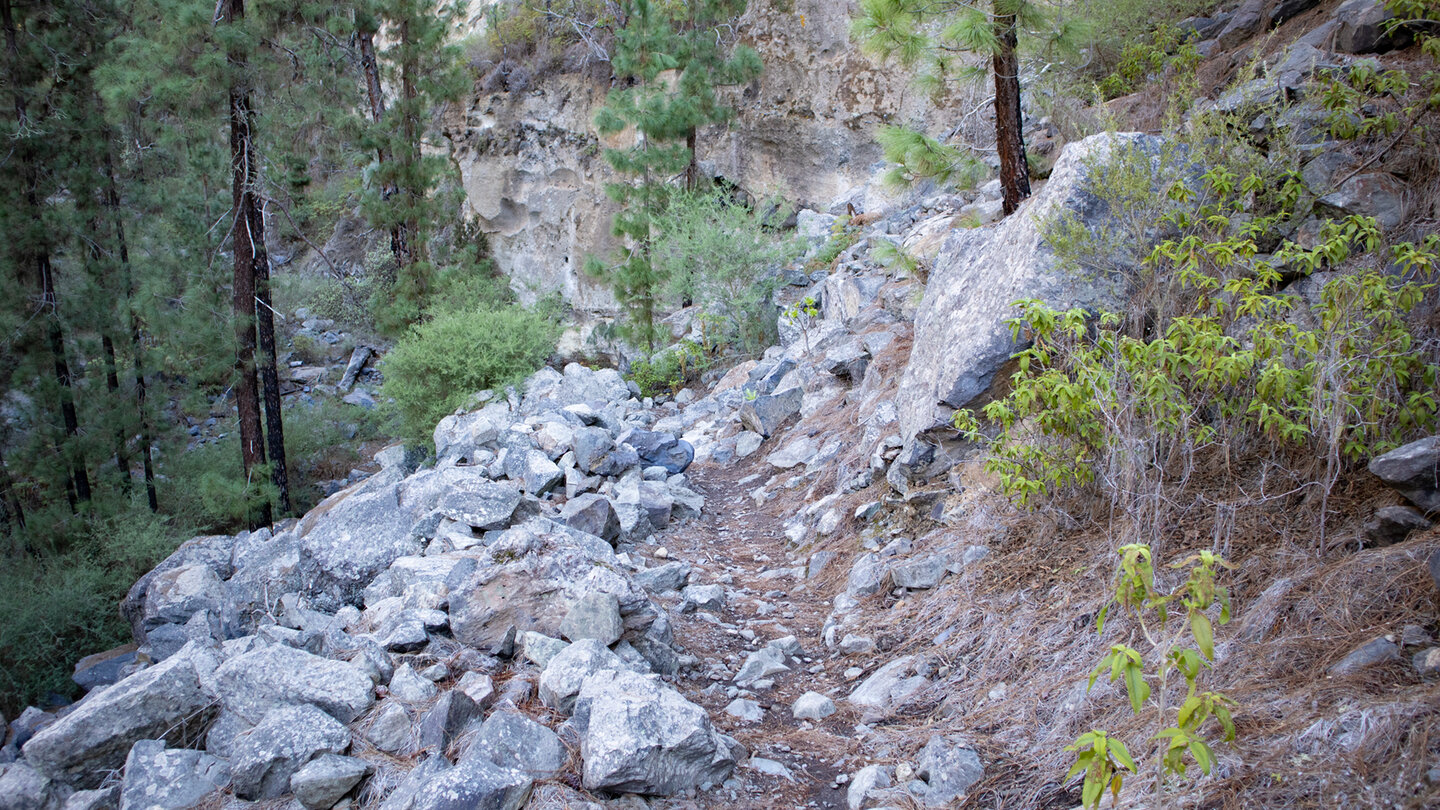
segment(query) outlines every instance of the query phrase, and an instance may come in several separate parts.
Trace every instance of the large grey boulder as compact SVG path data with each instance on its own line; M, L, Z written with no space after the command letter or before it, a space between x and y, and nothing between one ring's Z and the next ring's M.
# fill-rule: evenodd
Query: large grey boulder
M118 810L185 810L199 804L202 799L226 787L230 782L230 767L228 763L201 751L186 749L167 749L164 740L140 740L132 748L125 763Z
M151 582L165 572L187 565L208 565L223 580L228 580L236 572L232 560L238 537L225 535L195 537L182 544L179 548L132 585L120 607L121 614L131 625L133 635L138 639L144 639L143 623L145 616L145 604ZM262 534L268 537L268 530L262 530Z
M1042 224L1063 214L1093 233L1118 224L1106 201L1094 193L1093 172L1125 149L1149 162L1159 184L1163 168L1161 138L1134 133L1106 133L1067 145L1044 188L1004 221L994 227L955 230L946 239L936 260L915 320L913 348L901 378L896 399L901 435L913 467L918 434L947 424L954 411L987 391L1002 368L1023 344L1013 336L1008 323L1017 313L1012 303L1020 299L1039 299L1056 308L1086 307L1115 310L1123 303L1130 275L1148 251L1148 245L1128 245L1109 258L1104 268L1067 271L1043 236Z
M1433 436L1410 443L1372 459L1368 465L1370 471L1425 512L1440 511L1440 436Z
M620 670L626 668L624 662L602 642L596 639L583 639L572 644L554 656L546 666L541 675L539 685L539 695L543 704L555 710L567 713L571 711L576 697L588 677L601 670Z
M202 563L192 563L161 572L149 582L145 598L141 628L147 634L163 624L185 624L198 612L207 611L221 622L221 629L235 629L238 623L237 609L225 583L210 565ZM146 639L144 635L136 637L142 644Z
M248 800L271 799L290 793L290 778L313 758L322 754L341 754L349 747L351 736L347 728L330 715L312 705L281 706L271 711L252 729L237 740L232 757L232 788L237 797Z
M1220 48L1227 49L1238 45L1262 30L1265 17L1265 10L1269 0L1245 0L1233 14L1228 23L1218 36L1217 43Z
M804 399L804 391L798 387L791 387L773 394L761 394L744 402L740 409L739 414L742 425L749 430L763 437L768 437L775 433L789 418L799 413Z
M449 415L441 419L432 434L439 466L473 460L477 450L496 441L500 432L511 424L513 417L508 404L501 402L493 402L475 411Z
M394 755L402 755L410 752L414 745L414 725L409 713L400 702L392 699L380 704L363 731L365 738L378 749Z
M419 786L410 802L396 810L517 810L524 806L530 794L534 780L520 771L496 765L486 757L476 754L462 759L453 767L442 771ZM388 800L383 810L392 810Z
M618 439L619 442L629 445L635 449L642 466L662 466L671 474L683 472L694 458L694 449L688 442L678 439L669 432L635 429L624 432Z
M655 679L628 671L603 670L586 679L575 704L575 725L580 734L585 789L667 796L699 787L721 784L736 765L730 742L713 727L705 710Z
M621 528L620 521L613 505L608 498L592 493L581 495L568 501L561 510L560 519L567 525L596 536L613 543L620 536Z
M398 479L398 471L384 471L369 481L331 496L306 515L299 527L300 570L309 595L326 598L332 605L357 602L359 592L396 559L420 553L422 540L411 531L419 516L400 505L398 481L387 485L381 478L393 472Z
M309 762L293 774L290 779L291 791L299 802L308 810L327 810L335 805L344 795L352 790L373 768L360 758L328 754L322 754Z
M848 701L860 709L866 717L883 717L919 691L929 686L930 682L926 676L923 660L916 656L905 656L881 667L864 680L849 696Z
M313 704L340 721L348 723L365 711L374 702L374 688L370 677L363 670L349 663L324 658L280 644L256 649L228 660L215 671L213 683L216 695L225 708L249 722L258 723L275 707L302 704Z
M214 700L205 685L219 662L214 650L192 643L164 661L132 675L90 697L64 717L35 734L22 748L26 760L46 776L82 787L96 787L108 772L122 768L132 744L141 739L162 739L177 746L196 741L215 712Z
M1356 54L1382 53L1408 44L1412 37L1409 31L1403 27L1392 34L1387 33L1384 23L1393 17L1382 0L1347 0L1333 12L1333 19L1340 24L1335 36L1334 45L1337 51Z
M568 754L558 735L546 727L523 715L512 711L497 711L485 720L465 756L476 755L486 758L503 768L518 770L536 782L553 778L563 770L568 760Z
M47 777L23 761L0 764L0 810L58 810L66 798L67 788Z
M1334 190L1319 198L1316 203L1318 208L1339 218L1350 215L1373 217L1384 229L1396 228L1405 218L1408 187L1393 175L1383 172L1371 172L1347 178Z
M443 494L436 508L447 518L486 531L507 528L521 502L521 492L512 485L484 482L463 488L454 488Z
M443 753L472 721L483 716L482 708L464 692L458 689L453 689L443 693L431 708L422 716L419 732L420 748Z
M931 737L919 754L916 771L916 775L927 782L928 788L923 795L923 803L928 807L949 807L956 800L968 792L984 775L984 769L977 753L960 739L949 739L937 733Z
M594 639L607 646L619 640L624 631L623 621L619 612L618 601L614 595L601 592L592 592L584 595L571 605L560 627L562 637L572 642L584 639Z
M507 455L505 463L506 474L513 480L520 482L525 492L537 496L544 496L564 481L564 472L546 454L532 447L517 452L513 451Z
M573 438L573 449L576 465L581 471L591 474L612 474L606 463L615 447L615 443L609 431L598 427L588 427L575 430Z

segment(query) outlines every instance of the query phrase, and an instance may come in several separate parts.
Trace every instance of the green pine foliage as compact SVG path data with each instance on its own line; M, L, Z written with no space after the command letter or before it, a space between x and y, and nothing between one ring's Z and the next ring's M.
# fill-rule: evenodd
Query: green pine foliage
M757 77L761 68L758 55L746 46L723 49L721 25L743 12L745 3L734 0L705 0L671 10L646 0L628 0L623 7L624 24L618 32L612 69L623 86L611 92L594 123L602 136L610 137L634 130L634 146L605 150L606 162L627 180L607 185L607 194L621 205L611 230L626 243L612 264L593 258L586 263L587 272L608 281L625 313L624 335L632 341L653 350L660 335L656 325L666 278L651 256L657 226L679 186L696 187L693 144L700 128L727 121L733 112L722 103L716 91L720 86L741 84Z

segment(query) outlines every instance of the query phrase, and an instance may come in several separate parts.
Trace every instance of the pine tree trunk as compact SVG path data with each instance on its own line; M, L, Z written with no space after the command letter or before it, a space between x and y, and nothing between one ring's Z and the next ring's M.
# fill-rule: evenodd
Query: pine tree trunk
M29 260L35 271L41 311L48 310L47 338L53 361L55 378L59 388L60 406L67 441L59 449L67 467L67 498L73 507L92 498L82 450L76 443L79 434L78 421L62 325L59 318L50 253L42 237L30 250ZM10 64L8 72L13 94L13 103L18 125L22 130L29 125L28 110L21 88L25 86L21 71L16 28L9 0L0 0L0 23L3 27ZM37 187L39 183L39 169L26 141L21 139L15 158L20 162L25 191L24 195L26 214L36 223L40 219L41 205Z
M253 186L254 168L250 126L253 120L249 91L242 76L247 67L244 55L233 48L226 58L232 74L229 96L234 268L232 308L236 356L235 365L235 394L238 416L243 469L248 484L253 483L254 469L267 463L261 427L260 404L255 357L256 347L256 234L251 231L257 216ZM271 508L267 499L247 517L251 529L271 523ZM225 0L224 23L235 24L244 17L243 0Z
M152 512L158 512L158 501L153 463L152 440L146 408L147 393L142 360L142 345L140 321L132 306L134 292L127 240L120 208L120 200L112 155L110 149L112 139L107 132L105 161L107 182L106 204L113 218L125 308L129 316L129 339L132 356L136 411L139 425L139 434L148 505Z
M270 290L270 278L268 256L264 242L263 210L252 202L250 212L253 222L250 230L256 240L254 261L256 297L256 311L260 354L259 371L263 395L266 424L266 438L271 468L272 482L276 485L278 505L281 516L288 516L291 510L283 425L282 402L277 370L277 353Z
M361 62L372 119L378 125L382 124L385 114L385 104L373 42L374 32L367 30L357 30ZM408 253L408 241L405 227L398 223L392 225L390 231L390 245L397 267L403 263ZM377 147L377 161L382 168L393 160L383 139ZM381 200L389 201L395 194L397 189L393 182L387 181L381 188Z
M127 445L128 433L123 424L116 425L115 456L117 471L119 475L121 489L128 504L132 489L130 462ZM106 365L106 388L113 401L120 398L120 389L116 356L114 342L107 330L102 335L102 348Z
M0 518L3 518L3 528L8 533L25 528L25 519L23 509L18 497L14 490L13 483L2 455L0 455ZM0 447L5 443L0 440Z
M421 159L419 113L415 108L418 94L416 82L420 62L412 44L408 20L402 20L399 27L401 55L401 85L402 105L401 128L403 141L402 176L407 182L415 183ZM417 245L411 244L418 229L418 223L413 212L425 189L400 188L407 214L399 225L398 246L396 253L397 262L402 273L417 261Z
M1000 164L1000 178L1003 196L1003 210L1006 215L1012 214L1031 192L1022 134L1021 106L1017 46L1016 16L1012 14L1003 15L997 13L994 18L994 30L999 44L993 59L997 148Z
M686 134L686 145L689 157L684 176L684 186L687 191L692 193L699 188L699 171L697 153L697 130L691 127Z

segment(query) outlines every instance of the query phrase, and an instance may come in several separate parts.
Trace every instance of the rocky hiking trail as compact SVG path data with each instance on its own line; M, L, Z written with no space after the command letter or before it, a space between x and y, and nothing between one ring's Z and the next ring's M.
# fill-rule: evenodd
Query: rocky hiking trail
M675 561L691 566L690 582L722 584L726 595L723 606L683 613L673 630L679 646L708 664L697 679L679 678L677 685L684 696L705 708L720 728L743 743L753 758L735 772L748 796L769 806L844 807L846 802L844 785L835 781L852 749L853 719L838 711L818 720L796 719L791 708L806 692L817 692L838 701L846 682L840 671L845 665L826 653L821 632L831 603L809 580L805 554L797 556L783 533L786 515L783 498L757 505L749 492L770 473L760 454L726 464L702 463L688 471L707 505L701 517L656 537L657 546L646 548L652 567ZM801 651L795 667L772 675L769 689L740 689L731 681L748 657L774 639L794 636ZM734 796L716 796L712 806L734 806ZM733 705L738 701L750 701L756 706ZM759 708L759 719L747 713ZM663 547L665 558L654 555Z

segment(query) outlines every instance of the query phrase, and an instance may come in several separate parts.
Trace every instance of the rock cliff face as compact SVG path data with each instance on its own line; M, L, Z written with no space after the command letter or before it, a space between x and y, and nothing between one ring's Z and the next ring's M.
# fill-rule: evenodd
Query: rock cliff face
M909 74L863 55L848 35L855 1L801 0L786 4L757 0L737 25L740 41L758 50L766 66L762 77L733 94L739 114L730 129L716 127L700 136L698 151L704 168L756 196L778 195L819 211L849 201L860 210L872 209L886 198L866 185L882 156L873 135L881 123L905 121L937 133L954 129L964 105L957 96L935 103L911 86ZM446 126L462 176L468 212L489 236L495 257L523 299L558 289L579 312L593 316L611 313L615 304L607 289L580 273L586 255L606 256L615 244L609 232L612 208L603 185L614 178L601 153L604 147L592 123L609 87L592 72L546 76L521 89L480 92Z

